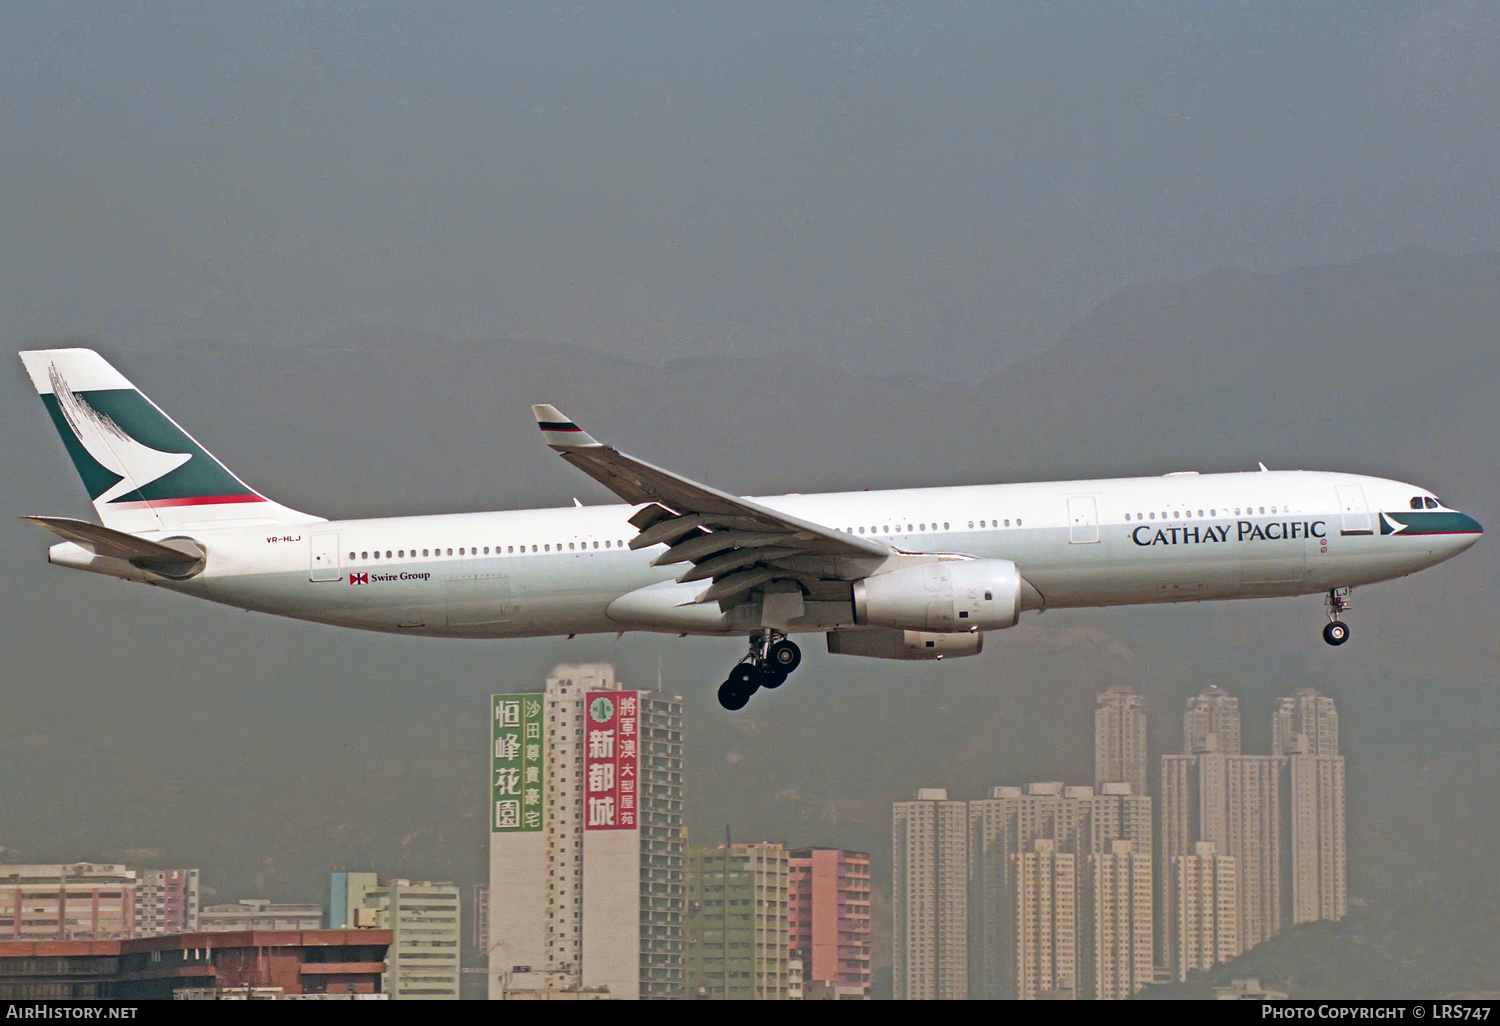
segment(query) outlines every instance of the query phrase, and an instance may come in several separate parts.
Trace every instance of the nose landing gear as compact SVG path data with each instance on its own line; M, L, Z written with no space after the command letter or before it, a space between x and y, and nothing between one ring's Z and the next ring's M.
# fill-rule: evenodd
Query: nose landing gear
M718 690L718 701L724 709L733 711L743 708L754 693L761 688L778 689L801 663L801 653L799 647L777 631L766 629L751 637L748 655L730 673Z
M1323 638L1330 646L1340 646L1348 640L1350 632L1349 628L1339 617L1350 608L1349 596L1352 588L1336 588L1330 590L1325 600L1328 611L1329 622L1323 629Z

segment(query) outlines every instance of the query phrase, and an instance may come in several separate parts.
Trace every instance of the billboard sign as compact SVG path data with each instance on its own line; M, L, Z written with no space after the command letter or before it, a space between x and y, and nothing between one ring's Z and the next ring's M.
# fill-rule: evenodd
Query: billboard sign
M542 695L493 695L492 700L492 833L540 832L543 824L543 760L544 704Z
M638 724L639 693L631 691L588 692L585 707L585 819L584 830L629 830L638 827L638 800L639 747Z

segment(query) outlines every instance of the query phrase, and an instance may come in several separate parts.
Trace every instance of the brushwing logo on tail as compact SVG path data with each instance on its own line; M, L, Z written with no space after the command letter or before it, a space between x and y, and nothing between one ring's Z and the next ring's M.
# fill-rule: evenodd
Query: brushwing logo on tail
M109 416L96 410L85 400L69 388L54 363L49 363L49 376L59 411L79 442L94 460L121 480L96 497L95 502L109 502L136 491L188 462L193 454L164 452L144 445L129 435Z

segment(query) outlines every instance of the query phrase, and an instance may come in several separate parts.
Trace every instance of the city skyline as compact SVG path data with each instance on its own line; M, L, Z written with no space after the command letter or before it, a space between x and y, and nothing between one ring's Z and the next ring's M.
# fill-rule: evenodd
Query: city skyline
M1161 870L1153 864L1153 801L1127 783L992 785L982 799L952 799L944 788L924 788L892 809L893 994L898 997L1127 997L1140 988L1230 959L1294 923L1341 918L1347 912L1343 771L1337 703L1310 687L1276 699L1271 722L1272 756L1220 752L1218 737L1239 748L1240 710L1233 694L1214 684L1184 701L1182 744L1197 754L1162 753ZM627 688L609 665L559 665L541 689L492 697L491 866L480 946L490 950L490 997L516 996L536 985L526 944L540 944L541 990L578 996L788 998L820 980L812 921L818 848L793 850L778 840L693 848L686 861L650 855L662 840L687 836L667 815L681 807L681 701ZM336 871L327 909L250 900L201 908L206 930L378 927L394 930L386 988L393 995L458 996L459 888ZM192 904L199 887L197 870L159 871L81 864L75 867L15 867L9 872L57 889L77 877L95 917L79 936L132 937L167 932L148 924ZM1147 736L1146 711L1127 687L1099 691L1094 734L1097 779L1122 765L1107 729ZM432 938L409 936L405 902L423 909L439 900L451 939L438 945L450 968L436 968ZM841 867L858 852L827 850L837 859L822 872L838 894L860 883ZM838 913L838 968L847 965L842 932L867 914L858 903ZM544 902L525 867L546 852ZM817 996L869 997L868 985L847 990L835 985ZM431 912L417 912L416 935L431 934ZM116 903L98 920L101 882ZM619 868L654 865L631 883ZM19 917L20 892L0 890ZM595 909L568 926L568 909ZM731 905L746 910L729 933ZM1126 720L1117 715L1124 699L1136 712Z
M1125 752L1146 760L1147 711L1134 691L1116 683L1097 695L1093 738L1097 787L1050 782L990 786L987 799L953 800L943 788L918 788L915 799L892 803L895 995L934 998L1121 998L1166 979L1180 981L1254 948L1294 924L1343 919L1348 910L1345 776L1336 703L1312 687L1277 699L1271 719L1272 755L1245 754L1239 701L1223 686L1209 685L1183 702L1180 742L1160 754L1159 832L1150 795L1107 777L1134 775L1138 769ZM968 836L955 837L952 823L968 818ZM958 948L966 953L964 972L956 971Z

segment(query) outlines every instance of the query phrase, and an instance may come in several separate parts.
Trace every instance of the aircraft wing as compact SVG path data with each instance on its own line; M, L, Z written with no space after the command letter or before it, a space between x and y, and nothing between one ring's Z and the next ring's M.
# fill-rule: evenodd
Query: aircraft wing
M633 550L665 543L668 547L652 564L692 563L678 581L712 580L696 601L731 605L750 590L774 579L805 577L810 557L852 557L884 559L895 551L876 539L856 536L785 514L662 469L598 442L551 405L535 405L532 409L547 443L565 459L630 503L644 505L629 521L640 533L628 543Z

